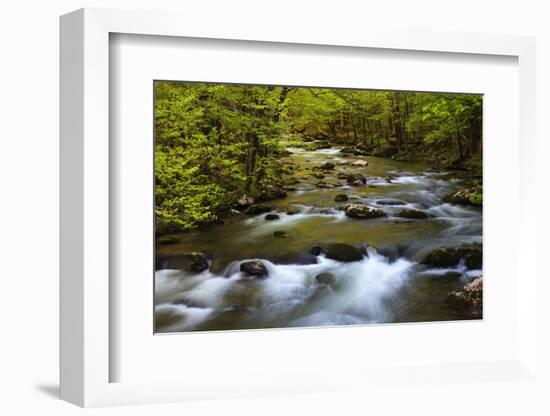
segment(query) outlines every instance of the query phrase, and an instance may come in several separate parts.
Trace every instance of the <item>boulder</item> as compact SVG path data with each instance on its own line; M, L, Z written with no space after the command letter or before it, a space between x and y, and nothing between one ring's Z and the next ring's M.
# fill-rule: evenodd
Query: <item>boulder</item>
M279 252L270 256L270 260L277 264L302 265L317 264L317 257L314 256L307 252L295 251L291 251ZM286 238L285 236L281 238Z
M325 170L333 170L335 168L335 164L331 162L324 162L320 167L320 169Z
M285 190L282 186L270 185L266 185L256 200L261 201L269 201L277 199L286 198L287 194Z
M267 205L261 204L255 204L257 205L252 205L243 212L247 215L256 215L268 212L272 210L272 207Z
M281 217L277 214L266 214L264 218L264 219L268 221L279 220L280 218Z
M252 276L265 276L269 273L267 269L263 262L256 260L246 261L240 264L240 271Z
M328 149L332 147L332 146L329 141L323 140L318 141L314 142L313 146L312 146L314 150Z
M480 318L482 314L483 282L482 277L477 277L470 282L465 284L461 291L453 291L448 294L446 300L448 304L454 307L463 314L473 318Z
M337 175L337 179L342 179L346 180L347 179L349 175L347 173L343 172L339 172Z
M301 212L301 209L294 207L291 207L286 210L287 215L295 215Z
M382 200L377 200L376 203L378 205L387 205L391 206L402 205L406 205L406 202L400 200L392 199L380 199Z
M355 148L351 147L345 147L341 149L340 152L344 154L353 154L356 150Z
M357 167L364 167L368 166L368 162L364 160L357 160L353 162L352 161L351 165Z
M398 152L397 148L393 147L385 147L373 152L372 155L378 157L384 157L388 158L393 156Z
M360 250L353 246L347 244L341 243L332 243L327 245L324 251L327 258L335 260L342 262L349 262L358 261L363 258L363 254Z
M385 213L381 210L369 207L369 206L361 204L351 204L345 207L345 213L347 217L358 219L367 219L383 217L385 216Z
M239 198L236 204L236 208L239 209L245 209L252 205L255 201L254 198L245 194Z
M309 253L315 256L318 256L323 252L322 247L317 245L312 247L308 250Z
M444 247L438 248L430 252L422 261L423 264L428 264L437 267L443 268L456 266L461 260L464 260L466 266L470 269L482 269L482 245L478 244L473 245L466 245L458 247Z
M161 269L168 269L181 270L191 272L201 272L209 268L208 260L204 254L199 252L190 252L177 256L167 257L160 262Z
M335 196L334 201L337 202L344 202L348 201L348 198L346 194L339 194Z
M417 210L411 209L403 209L396 215L401 218L416 219L424 219L428 218L428 216L425 212Z
M473 188L465 189L461 189L444 197L442 201L449 203L464 205L481 206L482 204L482 197L481 190L475 187Z
M282 230L277 230L275 231L274 232L274 237L282 238L287 236L287 232Z
M321 285L327 286L334 287L336 283L336 277L331 273L325 272L318 274L315 278L315 280Z
M357 173L353 173L355 174L349 174L346 179L347 179L347 182L355 186L356 186L355 183L359 183L359 186L366 184L367 181L366 180L365 176Z
M322 179L326 176L321 172L314 172L313 174L312 172L312 177L313 177L317 179Z

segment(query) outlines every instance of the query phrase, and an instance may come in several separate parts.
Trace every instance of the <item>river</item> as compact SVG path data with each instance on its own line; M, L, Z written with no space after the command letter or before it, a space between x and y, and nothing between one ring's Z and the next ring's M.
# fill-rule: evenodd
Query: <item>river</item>
M175 332L197 330L218 330L454 320L463 318L444 301L448 292L459 289L469 280L482 274L481 270L468 270L462 262L451 268L440 269L420 264L421 259L435 248L482 242L482 211L478 208L444 203L441 198L460 188L468 179L463 173L432 170L427 164L401 162L385 158L343 155L338 148L310 151L299 148L289 148L288 161L294 168L287 198L269 202L279 219L266 222L264 213L254 216L240 215L196 233L184 234L178 243L160 247L157 253L159 257L198 251L206 254L210 262L209 269L197 274L175 270L156 270L155 275L156 332ZM333 242L346 243L366 249L362 260L346 263L307 253L311 247ZM351 203L362 203L383 210L386 217L364 220L348 218L342 208ZM260 258L269 271L267 278L248 280L239 269L240 262ZM367 186L351 186L337 176L340 174L359 173L367 177ZM403 209L420 210L429 216L425 219L405 219L395 216ZM315 277L321 273L332 273L334 281L330 286L319 284ZM313 169L328 161L336 164L336 169L322 171ZM367 167L350 166L357 159L368 161ZM349 201L335 202L335 196L346 193ZM286 232L283 238L273 236L275 231ZM291 215L285 213L290 207L300 212ZM325 176L316 178L311 175L320 172ZM329 188L318 187L320 180Z

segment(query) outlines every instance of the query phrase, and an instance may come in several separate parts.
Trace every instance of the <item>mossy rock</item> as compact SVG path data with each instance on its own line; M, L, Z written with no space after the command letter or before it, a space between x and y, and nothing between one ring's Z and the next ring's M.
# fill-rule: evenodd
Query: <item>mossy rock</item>
M247 273L250 276L267 276L268 272L266 267L263 262L256 260L246 261L240 264L240 271Z
M467 189L461 189L444 197L442 201L449 203L464 205L478 206L482 206L483 201L481 188L475 187Z
M287 215L295 215L301 212L301 209L300 209L296 207L291 207L286 210Z
M465 245L458 247L444 247L438 248L429 253L422 261L422 263L442 268L453 267L459 264L460 260L464 260L466 266L470 269L482 269L482 245Z
M320 169L325 170L333 170L335 168L335 164L331 162L326 162L321 165L320 164Z
M386 214L382 210L370 207L366 205L360 204L351 204L345 207L345 212L346 216L351 218L358 219L370 219L384 217Z
M267 205L261 204L255 204L257 205L252 205L245 210L243 214L250 215L256 215L268 212L272 210L272 207Z
M348 196L345 194L339 194L335 196L334 201L337 202L344 202L348 201Z
M409 209L403 209L396 215L401 218L414 219L424 219L428 218L428 216L425 212L417 210Z
M312 178L313 177L317 179L322 179L326 176L323 173L319 172L315 172L312 174Z
M467 317L472 318L482 318L483 282L482 277L477 277L470 282L465 284L462 290L450 292L447 297L445 302Z
M331 243L326 246L323 250L327 258L335 260L342 262L350 262L362 260L363 256L362 251L355 247L348 244L340 243Z
M364 175L356 173L347 176L347 182L352 185L357 186L356 184L361 185L363 185L367 183L367 181Z

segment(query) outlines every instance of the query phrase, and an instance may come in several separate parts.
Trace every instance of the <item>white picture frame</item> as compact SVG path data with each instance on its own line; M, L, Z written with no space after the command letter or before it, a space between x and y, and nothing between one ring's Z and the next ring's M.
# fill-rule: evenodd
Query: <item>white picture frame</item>
M241 25L238 34L231 23L221 20L208 27L193 21L174 14L100 9L83 9L61 17L61 360L61 398L81 406L95 406L182 401L200 398L252 396L266 394L291 394L340 390L349 386L340 382L342 378L352 379L359 389L397 379L430 384L446 371L454 378L475 383L488 379L537 382L536 271L530 248L535 244L536 218L532 215L519 215L518 247L524 285L517 292L517 316L521 323L519 327L517 353L505 360L465 363L442 362L438 365L418 363L414 370L397 368L331 369L332 377L320 383L317 373L290 374L285 370L260 382L237 379L227 388L232 376L214 384L206 378L190 381L111 382L110 365L119 358L110 348L110 311L114 308L109 278L113 261L110 257L110 171L113 167L109 155L109 35L114 33L259 42L310 45L330 45L337 47L373 48L459 54L503 55L517 58L519 69L519 129L520 201L517 212L526 214L534 194L529 180L535 169L535 101L535 40L529 37L460 33L435 33L428 31L385 32L353 29L335 34L312 30L306 32L291 26L282 31L275 24L258 27Z

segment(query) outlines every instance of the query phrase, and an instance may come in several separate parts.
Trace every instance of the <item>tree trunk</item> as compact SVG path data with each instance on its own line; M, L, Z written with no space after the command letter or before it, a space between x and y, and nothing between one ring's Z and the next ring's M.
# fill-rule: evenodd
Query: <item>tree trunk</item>
M366 122L366 118L364 114L362 114L361 119L361 124L362 142L365 146L366 145L367 139Z
M357 145L358 143L358 137L356 123L352 116L351 120L353 128L354 145Z
M247 137L249 144L247 159L246 170L247 177L245 186L245 190L248 192L251 190L254 179L254 174L256 166L256 158L259 145L259 139L255 131L247 133Z

